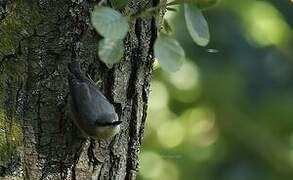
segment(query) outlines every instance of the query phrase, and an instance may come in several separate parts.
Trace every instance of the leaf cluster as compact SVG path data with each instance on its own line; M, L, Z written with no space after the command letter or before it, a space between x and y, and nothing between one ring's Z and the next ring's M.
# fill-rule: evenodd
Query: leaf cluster
M104 37L99 43L98 48L98 53L100 60L106 64L108 68L112 68L114 64L118 63L122 59L124 52L124 46L123 41L129 30L129 22L137 19L138 18L154 17L158 20L160 18L160 12L162 8L166 8L167 11L177 11L173 6L183 4L184 6L184 13L187 29L193 40L198 46L206 46L209 42L210 37L208 24L202 13L202 10L215 4L217 0L176 0L168 2L164 1L156 6L139 12L135 14L125 15L114 9L109 7L97 6L93 11L91 15L91 20L92 24L98 33ZM177 71L181 66L185 58L185 52L177 40L171 37L172 28L165 18L164 20L158 23L159 34L154 45L154 54L160 65L165 70L171 72ZM128 3L128 0L120 0L113 5L117 8L120 8L124 6Z

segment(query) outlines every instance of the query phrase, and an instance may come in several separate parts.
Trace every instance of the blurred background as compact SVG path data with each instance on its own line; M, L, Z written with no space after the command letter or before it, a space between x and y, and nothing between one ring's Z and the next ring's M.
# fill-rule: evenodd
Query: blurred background
M165 16L173 26L174 34L186 51L187 58L183 66L178 72L172 73L163 72L160 68L154 71L151 87L151 92L148 115L140 160L140 180L282 180L293 179L293 35L292 31L293 19L293 4L291 0L272 0L262 1L252 0L234 1L222 0L214 7L203 12L210 27L211 41L207 47L202 48L193 43L186 29L181 6L178 13L169 13Z

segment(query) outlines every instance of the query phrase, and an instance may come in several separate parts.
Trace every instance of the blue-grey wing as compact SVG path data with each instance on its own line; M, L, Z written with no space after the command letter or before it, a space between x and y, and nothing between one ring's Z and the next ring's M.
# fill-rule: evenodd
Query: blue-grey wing
M99 114L95 109L96 103L98 102L93 101L93 97L89 87L87 83L86 82L76 81L72 83L71 82L71 86L72 92L71 91L73 102L77 111L80 116L81 121L85 121L90 124L94 124L94 123L97 118Z
M116 119L112 118L100 118L106 115L104 114L116 114L113 106L103 94L95 87L91 85L89 87L92 95L92 101L96 102L94 106L95 106L94 109L98 112L99 116L97 116L97 120L99 120L101 124L102 123L112 122L112 121Z

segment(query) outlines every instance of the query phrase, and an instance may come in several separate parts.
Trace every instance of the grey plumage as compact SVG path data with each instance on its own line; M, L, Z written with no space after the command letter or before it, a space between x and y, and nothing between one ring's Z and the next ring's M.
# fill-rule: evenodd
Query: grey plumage
M81 71L79 61L73 61L68 65L69 73L68 77L70 93L70 109L72 118L81 131L88 136L96 139L100 139L109 137L114 135L118 132L120 127L121 121L118 120L118 117L113 106L107 99L99 90L92 81L83 75Z

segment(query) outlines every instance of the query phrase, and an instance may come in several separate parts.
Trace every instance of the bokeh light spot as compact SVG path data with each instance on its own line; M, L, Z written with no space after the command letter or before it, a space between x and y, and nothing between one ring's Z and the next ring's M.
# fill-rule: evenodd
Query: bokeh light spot
M192 62L188 61L186 61L180 69L180 70L174 73L170 74L170 81L177 89L182 90L188 90L196 88L198 85L199 87L199 72L197 66L195 66Z
M166 108L158 110L159 111L150 111L148 115L148 119L147 124L149 124L151 128L156 129L163 123L166 121L170 121L168 120L176 118L176 115L172 112L166 107Z
M150 99L149 103L151 105L149 106L151 110L157 110L165 108L167 105L169 97L169 94L164 84L158 81L153 81L151 84L151 88Z
M201 107L200 108L196 108L191 111L188 118L187 129L189 139L188 137L187 139L192 142L189 143L195 144L198 146L208 146L212 144L217 140L218 136L215 125L215 113L207 108Z
M159 174L158 180L178 180L179 175L179 171L176 165L170 161L164 161L163 166L163 171L161 171L160 176Z
M141 175L145 178L155 179L159 176L163 169L163 159L157 153L150 151L145 151L141 153L140 162L140 171Z
M256 1L250 4L252 5L244 11L242 15L244 19L244 25L246 29L248 40L260 46L275 45L279 45L288 40L292 33L289 26L285 22L276 8L275 8L269 3L262 1Z
M173 121L167 121L162 124L157 130L157 133L158 139L161 145L167 148L172 148L177 146L181 143L182 143L184 136L184 129L181 123L176 120L171 120Z

